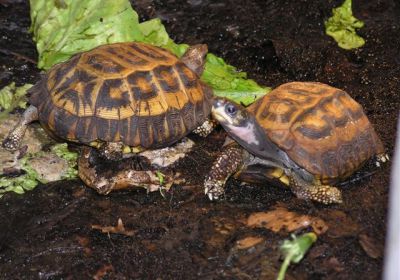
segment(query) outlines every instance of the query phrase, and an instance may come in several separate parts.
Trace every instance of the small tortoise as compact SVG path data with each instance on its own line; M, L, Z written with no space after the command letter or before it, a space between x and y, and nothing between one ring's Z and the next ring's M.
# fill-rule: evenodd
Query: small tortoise
M17 150L28 124L37 119L48 132L56 137L98 148L106 158L116 160L127 154L138 153L144 150L156 149L168 146L180 140L193 131L205 136L212 129L212 123L208 118L211 110L212 90L198 78L203 73L207 45L196 45L188 49L181 59L164 49L143 43L135 42L127 42L100 46L92 50L73 56L70 60L53 66L29 92L29 102L31 106L27 108L20 122L3 142L3 147L9 150Z
M340 190L330 185L349 176L367 160L376 154L379 161L385 162L388 158L384 151L384 147L366 116L361 106L344 91L321 83L309 82L292 82L280 86L246 109L239 105L225 99L216 98L213 103L212 114L235 141L227 141L220 156L216 160L205 181L205 193L212 199L216 199L223 193L226 180L234 173L238 179L248 181L271 180L277 182L276 179L288 186L299 198L310 199L326 204L343 202ZM239 147L238 142L245 150Z

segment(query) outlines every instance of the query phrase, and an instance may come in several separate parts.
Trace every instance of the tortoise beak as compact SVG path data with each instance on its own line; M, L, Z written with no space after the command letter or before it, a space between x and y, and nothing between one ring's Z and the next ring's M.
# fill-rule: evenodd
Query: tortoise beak
M221 98L215 98L212 105L211 113L214 119L215 119L221 124L230 123L230 119L228 115L226 114L225 110L225 106L227 102L225 99Z

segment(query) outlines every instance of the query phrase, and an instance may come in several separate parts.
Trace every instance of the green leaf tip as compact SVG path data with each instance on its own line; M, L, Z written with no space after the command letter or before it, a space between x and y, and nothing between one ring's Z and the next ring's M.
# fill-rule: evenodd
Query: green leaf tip
M292 235L292 240L284 240L284 241L280 248L281 248L282 253L286 256L291 255L293 256L291 260L291 262L297 263L303 258L305 254L308 250L315 242L317 238L316 234L312 232L308 233L306 233L298 237Z
M332 9L333 15L329 19L325 21L325 30L326 34L334 38L334 40L338 43L339 47L349 50L363 46L365 44L365 40L361 37L356 34L356 29L362 28L364 25L364 23L353 16L352 11L352 0L345 0L342 5L336 8Z
M139 28L143 36L142 41L156 46L164 48L170 51L176 55L176 56L181 57L185 52L190 45L184 44L178 44L174 43L167 33L165 28L160 19L156 18L139 24Z
M161 172L160 171L156 171L156 176L158 177L160 185L162 186L164 182L165 175Z
M33 86L30 84L25 84L21 86L17 87L14 81L0 90L0 110L2 110L0 113L0 120L8 116L10 112L19 107L22 108L26 108L27 104L26 94L28 89Z
M247 106L266 94L272 89L268 87L261 87L253 80L247 78L247 74L244 72L240 72L233 66L229 65L221 58L220 58L210 53L207 55L205 69L201 79L212 87L215 95L228 98L238 103L241 103Z
M317 241L317 235L313 232L309 232L297 237L294 235L291 236L292 240L285 239L283 243L280 248L282 253L284 257L284 260L281 267L278 275L277 280L283 280L285 276L286 271L290 264L291 263L299 263L312 245Z

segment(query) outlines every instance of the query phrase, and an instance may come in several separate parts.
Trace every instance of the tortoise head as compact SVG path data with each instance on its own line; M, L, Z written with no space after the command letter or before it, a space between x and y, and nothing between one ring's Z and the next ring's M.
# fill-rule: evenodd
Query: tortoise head
M266 160L273 166L283 168L297 166L288 157L286 153L270 140L264 128L260 126L254 115L244 107L232 101L222 98L215 97L213 102L212 111L212 116L220 123L230 136L249 152L256 156Z
M194 72L199 76L203 73L204 69L206 54L207 56L208 49L207 45L203 44L198 44L188 48L187 50L181 58L181 61Z
M233 138L243 145L245 143L252 145L259 145L258 125L256 124L254 116L250 113L242 106L234 102L224 98L215 98L213 102L212 110L212 114L215 119L220 123L229 134Z

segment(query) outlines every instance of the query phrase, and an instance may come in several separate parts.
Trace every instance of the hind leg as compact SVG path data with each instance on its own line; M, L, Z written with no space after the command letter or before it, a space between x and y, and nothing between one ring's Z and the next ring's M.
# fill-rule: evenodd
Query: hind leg
M28 125L32 122L36 120L38 120L38 112L36 107L31 105L25 111L21 119L16 126L3 141L2 145L6 150L13 151L17 150L20 146Z
M288 176L290 180L289 186L298 198L316 201L324 204L343 203L341 191L337 188L333 186L327 185L322 185L319 181L315 179L311 182L306 181L300 177L300 176L293 172L290 172Z

